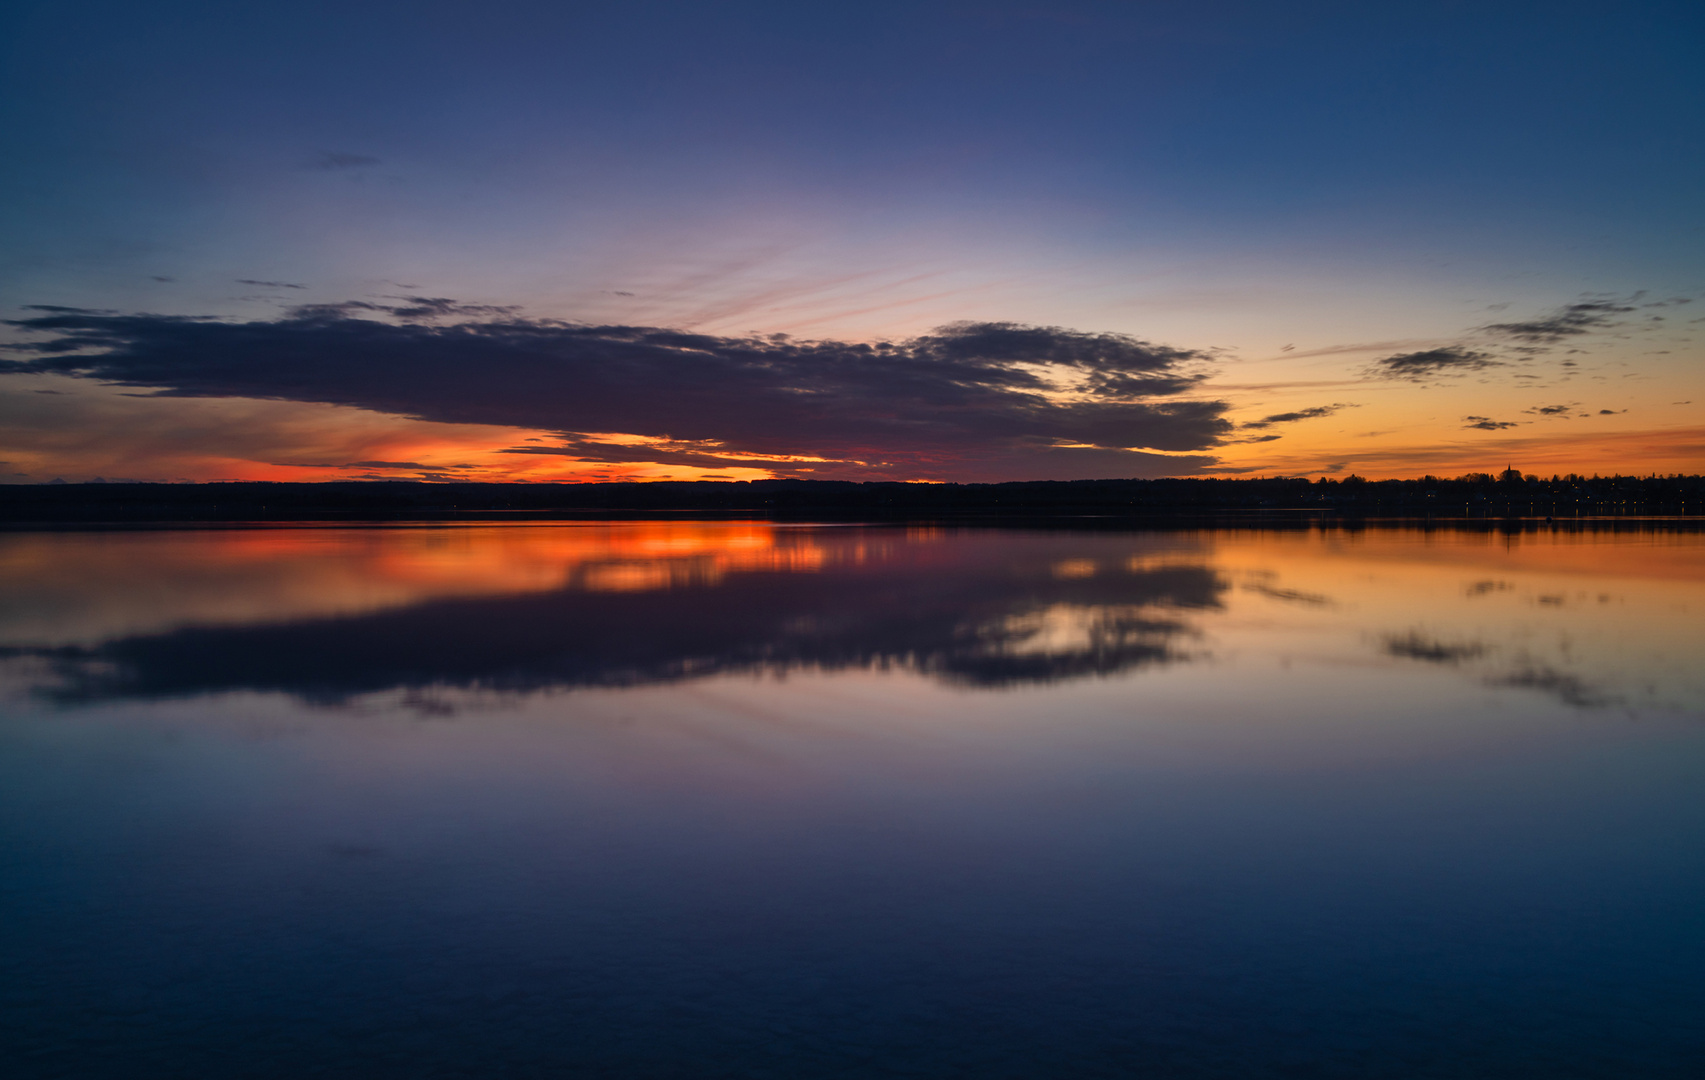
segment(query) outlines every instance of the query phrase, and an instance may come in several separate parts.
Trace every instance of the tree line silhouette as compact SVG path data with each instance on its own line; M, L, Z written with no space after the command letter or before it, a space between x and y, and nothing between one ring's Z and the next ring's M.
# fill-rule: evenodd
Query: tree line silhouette
M1147 515L1306 511L1339 515L1459 518L1699 515L1705 507L1705 475L1531 475L1512 468L1503 472L1374 481L1353 475L1315 479L1296 477L1035 481L988 484L869 482L799 480L579 483L497 483L398 481L143 483L0 485L0 523L385 519L538 518L604 513L753 513L772 516L993 515Z

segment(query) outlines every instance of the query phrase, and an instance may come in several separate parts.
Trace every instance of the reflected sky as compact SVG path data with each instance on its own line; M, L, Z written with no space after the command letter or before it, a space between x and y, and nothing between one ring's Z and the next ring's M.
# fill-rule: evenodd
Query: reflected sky
M1705 1051L1705 723L1705 547L1698 532L1073 531L645 523L5 534L0 725L0 1043L13 1077L93 1077L845 1076L1266 1078L1693 1077Z
M394 691L450 709L459 697L702 678L720 674L897 669L982 689L1099 676L1186 662L1235 671L1256 664L1427 666L1482 686L1544 692L1570 705L1698 710L1705 684L1694 670L1705 598L1705 546L1687 532L1500 534L1403 530L1092 532L674 522L36 534L0 537L0 557L13 599L0 626L0 646L12 661L13 686L64 703L246 691L278 692L327 706Z

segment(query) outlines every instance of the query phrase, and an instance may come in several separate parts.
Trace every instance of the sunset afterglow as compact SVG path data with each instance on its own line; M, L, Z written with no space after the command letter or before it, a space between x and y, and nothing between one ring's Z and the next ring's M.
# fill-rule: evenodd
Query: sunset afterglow
M14 111L0 225L0 481L365 479L547 481L802 479L968 481L1266 475L1399 477L1521 469L1542 474L1697 473L1705 460L1699 147L1696 9L1660 4L1629 12L1566 4L1536 23L1514 7L1416 15L1357 4L1307 10L1241 1L1220 12L1177 5L810 7L502 3L473 20L458 5L252 8L204 19L193 2L129 9L91 4L22 6L8 23L11 70L29 105Z

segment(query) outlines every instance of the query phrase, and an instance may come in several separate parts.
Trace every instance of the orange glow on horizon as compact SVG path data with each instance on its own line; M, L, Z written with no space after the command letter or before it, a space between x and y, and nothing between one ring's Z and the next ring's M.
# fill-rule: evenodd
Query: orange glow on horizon
M865 445L840 461L805 451L793 454L747 452L714 443L616 432L564 433L487 424L449 424L343 406L256 399L142 396L66 376L18 375L0 395L0 453L10 483L141 480L155 482L380 480L506 482L752 481L782 477L935 482L990 473L971 447L886 460L882 448ZM1633 475L1705 472L1705 427L1698 424L1691 400L1660 401L1629 415L1602 415L1585 407L1568 419L1547 419L1517 405L1538 395L1471 405L1472 399L1406 387L1335 388L1329 395L1311 386L1289 389L1257 407L1241 406L1231 415L1258 420L1267 412L1375 394L1328 419L1313 419L1262 429L1273 440L1255 443L1241 427L1222 445L1199 451L1219 463L1199 473L1181 462L1175 476L1356 475L1379 479L1501 471L1508 463L1535 474ZM1128 473L1104 463L1083 475L1063 456L1052 480L1159 474L1169 466L1148 453L1133 457ZM1521 420L1507 431L1466 431L1461 413L1465 408ZM573 438L604 445L616 457L664 459L605 461L575 455ZM1636 416L1647 416L1650 426L1617 430Z
M1593 475L1697 474L1705 471L1705 426L1532 436L1493 436L1471 439L1453 436L1431 444L1384 442L1349 443L1335 439L1262 454L1259 470L1235 475L1291 475L1324 476L1356 474L1371 479L1409 479L1429 475L1448 477L1481 472L1496 473L1511 465L1524 472L1545 476L1570 474ZM1322 461L1341 465L1336 469L1323 468Z

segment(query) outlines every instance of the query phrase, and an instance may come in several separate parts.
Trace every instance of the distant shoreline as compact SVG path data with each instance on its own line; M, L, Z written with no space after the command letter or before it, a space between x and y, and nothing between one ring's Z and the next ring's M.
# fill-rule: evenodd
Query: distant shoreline
M1201 479L1037 481L990 484L943 484L793 480L569 484L384 481L49 484L0 486L0 527L168 523L308 523L595 520L616 517L758 517L779 520L888 520L925 518L989 522L1001 519L1130 519L1304 525L1330 520L1562 521L1705 518L1705 476L1516 479L1507 476L1407 480Z

